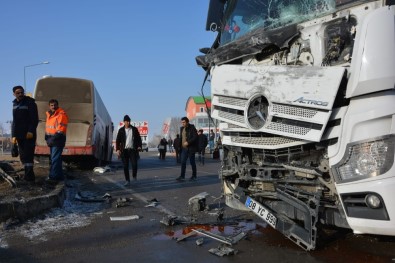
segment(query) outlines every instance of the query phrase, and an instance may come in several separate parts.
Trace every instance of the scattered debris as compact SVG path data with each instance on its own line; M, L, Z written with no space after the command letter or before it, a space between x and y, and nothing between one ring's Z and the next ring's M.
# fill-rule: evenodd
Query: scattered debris
M131 202L132 198L128 198L122 197L124 198L118 198L116 202L116 206L117 208L119 207L123 207L131 205L130 204L130 200Z
M199 247L200 246L204 243L204 238L203 237L198 239L197 238L196 243Z
M193 229L193 231L203 235L207 236L216 240L224 243L228 245L233 245L246 236L246 232L240 232L237 234L233 236L223 236L216 234L210 232L203 229Z
M179 219L179 217L171 215L166 215L166 216L161 219L163 220L160 220L161 223L166 225L168 226L172 226L176 224L180 224L185 223L185 220L183 220Z
M107 166L103 167L96 167L92 170L96 173L98 173L102 174L106 172L110 172L111 171L111 167Z
M9 183L11 187L16 187L17 185L15 180L10 176L0 167L0 177L4 179L5 181Z
M107 200L103 198L98 198L95 196L91 197L93 196L84 196L80 193L82 192L77 192L75 195L74 199L82 202L104 202Z
M196 235L196 233L192 231L176 239L176 242L179 242L191 236Z
M197 212L198 211L202 211L206 209L206 198L209 194L207 192L203 192L199 194L194 196L189 199L188 203L192 210L193 211Z
M156 207L158 203L159 202L152 202L147 205L144 207Z
M134 215L130 216L126 216L114 217L110 217L110 220L113 221L120 221L135 220L141 218L137 215Z
M209 249L209 252L216 255L221 257L225 256L234 255L238 253L238 251L234 249L223 244L221 244L216 248Z
M107 199L111 199L112 197L109 193L105 193L102 197L102 198Z
M209 212L208 214L212 216L216 216L217 218L217 222L222 222L224 219L224 208L217 208L216 207L215 212Z

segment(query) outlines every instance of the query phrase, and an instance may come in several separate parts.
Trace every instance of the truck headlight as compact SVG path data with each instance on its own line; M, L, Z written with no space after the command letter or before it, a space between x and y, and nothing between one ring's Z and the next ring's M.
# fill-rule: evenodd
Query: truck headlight
M384 136L376 139L349 144L347 147L346 154L338 165L335 165L335 172L339 175L337 179L341 182L359 180L370 177L378 176L387 172L392 167L394 159L394 136Z

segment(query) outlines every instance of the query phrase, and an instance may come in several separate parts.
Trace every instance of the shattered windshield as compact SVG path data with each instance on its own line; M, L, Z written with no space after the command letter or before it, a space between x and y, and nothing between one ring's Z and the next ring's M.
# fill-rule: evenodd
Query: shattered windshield
M221 34L221 45L225 45L258 28L274 29L297 23L319 17L335 11L337 5L343 5L344 3L357 2L352 0L230 0L225 4L224 21Z

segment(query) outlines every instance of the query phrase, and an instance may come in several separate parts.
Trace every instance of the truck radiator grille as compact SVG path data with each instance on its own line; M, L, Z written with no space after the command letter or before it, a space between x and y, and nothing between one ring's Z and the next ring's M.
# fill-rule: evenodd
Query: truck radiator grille
M226 104L228 105L241 107L245 107L247 100L243 99L235 98L230 97L218 96L218 102L222 104Z
M237 122L242 123L244 122L244 116L228 112L220 111L219 112L218 116L220 117L228 120Z
M232 137L231 140L235 143L240 143L254 145L276 146L283 145L295 142L296 140L284 137L259 137L261 138L253 137Z
M306 118L312 118L319 112L316 110L309 109L293 106L284 105L278 104L273 104L273 106L272 111L276 113L284 114L288 115L301 117Z
M295 105L286 105L275 102L270 103L265 99L259 100L255 99L250 102L249 100L215 95L213 102L213 116L224 122L228 122L241 128L251 129L257 132L262 132L270 134L280 134L283 136L311 141L320 141L326 125L330 117L331 111L327 110L302 107ZM254 114L254 110L265 109L261 114L265 117L257 118ZM247 106L247 103L252 104ZM229 126L227 128L234 128Z
M287 133L294 134L305 135L313 129L318 130L322 129L322 125L300 121L286 119L280 118L274 117L276 118L273 118L271 123L267 126L267 129L279 131Z
M306 143L303 140L286 137L278 136L273 136L269 134L258 132L246 132L228 131L224 131L223 134L224 138L229 137L232 144L237 145L241 144L245 146L250 145L248 146L252 148L269 149L280 149L278 148L290 149L290 147L297 145L302 145Z

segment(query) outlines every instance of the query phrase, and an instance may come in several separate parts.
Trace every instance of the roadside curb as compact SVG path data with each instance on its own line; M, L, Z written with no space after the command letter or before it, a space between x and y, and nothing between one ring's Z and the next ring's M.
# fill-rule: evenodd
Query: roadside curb
M66 197L65 186L61 184L48 194L31 198L19 200L15 199L6 201L0 201L0 223L6 221L11 218L22 220L26 220L54 207L61 207L63 204Z

